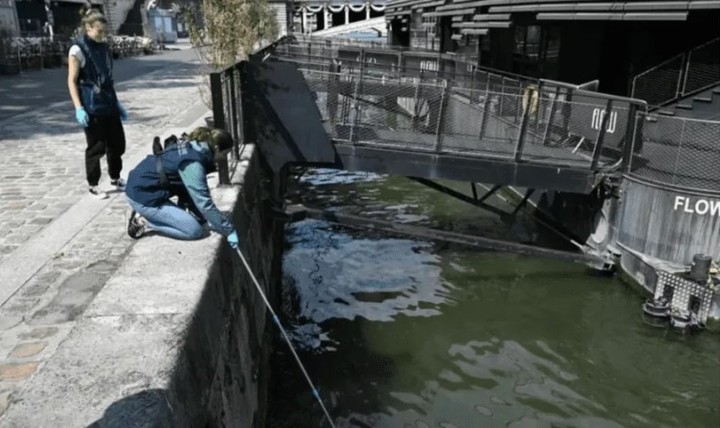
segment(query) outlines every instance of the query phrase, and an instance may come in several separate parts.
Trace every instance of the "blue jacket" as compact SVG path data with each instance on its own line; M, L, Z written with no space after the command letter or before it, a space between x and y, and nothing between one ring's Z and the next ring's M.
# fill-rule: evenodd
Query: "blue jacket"
M75 40L75 44L80 47L85 58L85 65L80 69L79 80L80 97L83 106L88 114L98 116L112 116L119 115L118 102L113 83L112 72L113 65L111 52L107 44L96 42L84 35Z
M142 161L129 173L125 191L128 198L142 205L156 207L166 204L173 195L177 195L179 199L190 203L189 208L206 219L212 228L226 236L234 231L234 227L217 208L212 200L207 182L207 173L214 171L214 161L212 153L206 143L180 141L158 155L149 155ZM159 169L163 170L166 181L162 181Z

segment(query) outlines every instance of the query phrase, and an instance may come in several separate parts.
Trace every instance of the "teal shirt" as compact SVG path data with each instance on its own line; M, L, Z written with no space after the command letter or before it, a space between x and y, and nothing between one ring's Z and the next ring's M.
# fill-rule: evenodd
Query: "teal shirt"
M183 183L187 189L190 196L198 209L203 215L210 225L212 229L227 236L234 232L234 227L224 214L220 212L212 200L207 180L208 173L200 162L194 161L188 161L181 164L178 172ZM208 159L212 159L212 153L205 142L198 143L194 141L190 144L197 150L208 157Z

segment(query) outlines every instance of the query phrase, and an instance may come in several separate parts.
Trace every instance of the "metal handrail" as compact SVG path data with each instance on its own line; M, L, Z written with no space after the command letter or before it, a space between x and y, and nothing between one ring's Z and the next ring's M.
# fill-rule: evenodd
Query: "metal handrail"
M692 63L693 58L693 54L696 53L707 46L715 43L719 44L716 50L717 56L717 62L714 66L720 67L720 37L709 41L696 47L689 51L687 58L687 63L685 67L685 73L683 79L683 83L681 93L680 95L683 96L689 94L690 92L694 92L705 89L707 87L717 83L717 81L711 83L703 87L695 88L691 91L687 91L687 85L688 77L690 74L690 67ZM720 76L718 76L718 81L720 81Z
M626 175L635 179L658 186L678 191L691 192L701 192L715 195L720 194L720 190L710 187L702 187L674 182L678 176L677 171L659 173L669 175L670 179L660 177L651 169L647 171L642 163L636 166L635 161L642 161L642 153L637 153L632 156L632 163ZM664 162L672 161L670 149L676 149L675 158L678 159L687 156L704 156L698 153L712 152L714 148L713 131L707 131L705 140L701 139L696 133L692 139L686 141L682 137L677 141L671 141L677 145L664 143L663 157L651 157L653 161ZM645 122L646 118L654 118L651 126L660 127L667 125L675 127L674 123L682 123L683 128L689 124L701 124L716 130L720 130L720 121L701 119L674 117L644 113L638 113L637 124ZM647 137L637 129L632 143L655 143L662 138L663 132L662 129L653 132ZM712 167L709 171L715 171ZM719 177L713 177L716 181ZM691 159L690 164L694 165Z
M530 132L531 121L535 122L535 113L530 113L531 108L521 107L522 97L521 93L503 93L486 91L484 93L485 100L489 97L499 97L504 99L510 109L503 109L502 104L496 105L497 110L491 113L493 120L504 122L506 126L518 128L519 132L513 140L514 146L512 158L518 162L535 162L543 164L560 164L561 159L548 158L542 159L528 157L524 150L529 138L537 142L539 134ZM607 113L596 128L588 134L578 135L591 143L591 154L587 155L588 167L594 170L607 170L608 164L604 159L601 163L601 154L604 150L604 139L613 102L610 98L601 98L604 94L586 92L598 102L593 104L564 102L554 108L562 115L570 114L569 106L595 106L606 109ZM434 92L433 101L427 101L435 106L435 112L428 112L430 120L425 131L416 131L414 127L406 129L410 132L435 135L434 147L418 148L418 150L429 150L436 153L444 153L443 136L446 132L442 124L447 121L446 115L451 113L443 107L447 99L449 86L445 85L430 85L418 83L418 86L426 87ZM354 95L344 94L354 105L356 110L353 115L338 119L338 123L350 123L350 138L341 140L351 144L360 144L352 136L357 135L353 130L358 127L366 127L370 124L357 122L362 115L357 110L363 100L357 90L362 85L361 80L370 79L380 82L381 78L362 77L362 71L368 65L363 63L363 67L353 74L355 84L350 80L343 84L355 87ZM574 133L573 128L577 127L577 118L570 127L567 122L563 125L553 126L552 136L555 142L563 140ZM634 129L636 116L631 113L626 116L626 129ZM340 72L316 72L308 69L307 74L316 73L325 76L334 74L340 76ZM400 82L399 78L393 77L387 80L388 87L392 88L395 81ZM485 105L479 115L487 117L487 109ZM621 157L625 159L630 153L623 153ZM617 99L627 102L622 96ZM514 117L508 117L509 110ZM619 163L611 160L613 166ZM322 82L332 81L324 78ZM563 120L558 118L558 124ZM472 156L472 151L466 154ZM415 97L419 96L416 90Z
M544 79L533 80L524 76L476 67L474 71L484 74L478 82L488 81L493 78L501 78L504 86L505 79L513 80L510 93L501 88L500 98L513 97L520 103L524 92L528 85L537 85L538 97L542 98L548 87L554 88L554 92L560 88L569 89L567 93L571 93L588 97L595 101L599 107L605 106L607 113L601 120L601 124L595 135L585 135L590 141L594 141L590 163L591 167L605 169L607 165L599 165L599 158L603 148L603 141L605 134L605 124L610 115L610 110L613 102L627 103L634 107L632 111L641 110L647 111L647 102L643 100L606 94L583 89L578 85ZM411 54L397 51L393 49L369 49L362 47L356 47L363 60L366 53L375 53L398 56L398 62L383 63L376 65L368 64L364 61L354 61L352 70L363 74L364 70L373 67L399 67L398 71L407 67L402 61L402 58L408 58ZM516 144L514 159L518 161L524 161L523 152L526 136L531 134L527 128L529 119L528 109L524 108L516 110L523 113L515 119L523 119L513 125L519 125L520 131ZM461 78L457 79L450 78L442 79L443 68L438 63L438 70L427 71L429 75L437 74L437 78L449 81L446 85L448 89L452 88L453 83L471 79L473 72L465 73L459 73ZM335 55L332 54L333 48L340 49L348 49L348 45L336 46L325 44L320 47L331 50L327 56L315 56L320 64L324 61L333 61ZM457 65L465 62L455 56L448 56L437 53L430 56L439 60L454 61ZM635 129L636 114L629 114L626 120L627 129ZM492 93L488 87L476 91L484 93L486 100ZM403 75L395 73L387 82L401 79ZM631 156L631 151L622 155L623 163L627 162L626 157ZM445 98L444 94L439 104L442 108ZM442 145L438 143L435 149L442 151ZM303 44L300 48L306 46L311 49L313 44ZM439 115L445 114L445 109L440 108ZM628 141L628 147L632 146L632 142ZM631 139L632 134L628 133L627 137ZM443 117L438 117L438 121L442 121ZM305 53L301 57L308 58ZM501 100L500 112L503 108ZM438 125L436 131L441 132ZM355 99L356 106L359 100ZM440 141L439 135L435 138ZM512 75L508 77L502 75Z
M644 100L630 97L626 97L615 95L590 91L582 89L577 89L572 92L575 94L590 96L596 97L605 100L611 100L615 101L626 102L640 106L644 107L646 111L648 108L648 103Z
M706 85L688 91L687 88L688 77L696 70L692 66L692 62L693 54L710 45L719 42L720 38L715 38L693 48L687 51L674 56L635 76L632 81L631 97L639 96L637 93L638 80L643 78L649 74L663 69L666 65L680 60L679 68L671 71L677 73L674 96L658 102L652 105L658 107L672 103L683 97L702 90L720 81L720 79L713 81ZM720 67L720 46L718 51L716 67Z
M412 48L406 48L395 46L390 47L376 46L365 47L361 42L355 44L341 43L335 43L336 39L330 38L307 42L308 37L299 42L293 43L297 46L306 46L310 44L328 48L336 48L363 50L367 53L406 55L410 54L417 57L425 56L429 58L448 61L463 62L474 67L476 69L515 79L522 81L537 83L540 79L533 78L514 73L485 66L478 65L474 59L463 55L444 53L432 50Z
M605 100L610 100L631 103L643 108L644 110L648 110L648 104L645 100L629 97L625 97L582 89L579 85L547 79L534 79L524 76L511 73L507 73L490 68L482 67L478 67L474 70L485 73L489 76L494 76L513 79L524 86L528 84L532 85L558 87L571 89L574 94L584 95ZM359 48L359 52L362 54L369 52L384 53L398 53L392 49L380 50ZM331 58L303 54L303 58L308 58L330 60ZM439 78L443 70L427 71L428 75L437 74ZM359 65L361 67L367 67L363 62L352 61L353 65ZM447 58L447 60L453 60L457 63L464 63L464 61L451 58ZM386 67L400 64L382 64L377 67ZM468 77L464 79L448 79L460 81L465 80L470 80ZM421 69L411 68L411 70L422 71ZM406 65L403 69L408 69ZM320 63L323 61L316 61Z
M523 76L501 73L479 67L469 71L461 69L465 62L455 56L440 56L434 58L455 61L455 66L446 62L447 68L438 63L437 77L444 85L422 83L422 79L412 85L429 89L434 104L426 115L428 123L422 126L428 130L416 130L414 121L408 131L435 135L434 152L446 152L444 135L465 135L464 131L444 128L453 110L445 107L454 91L464 94L470 89L471 99L481 100L482 110L479 114L482 118L479 139L484 137L487 116L506 123L502 126L517 128L515 136L511 138L514 149L512 159L518 162L550 163L562 159L550 157L544 160L526 151L530 144L556 144L576 146L573 154L585 140L582 157L588 159L585 167L604 172L620 158L625 163L629 161L632 150L621 148L617 135L613 137L612 151L622 151L616 156L604 157L607 126L611 113L631 111L623 121L626 130L635 130L635 110L648 108L644 100L606 94L582 89L577 85L543 79L531 80ZM245 133L243 118L243 87L245 64L263 61L277 53L280 58L285 53L278 47L298 40L293 37L285 37L255 51L248 59L211 75L211 80L215 126L231 128L234 134ZM359 48L362 60L354 67L350 67L350 81L343 80L343 86L354 85L355 90L343 95L346 100L354 105L354 112L344 111L338 114L345 117L339 121L349 125L350 144L356 144L362 128L369 124L359 122L361 105L365 101L359 88L366 83L382 78L369 76L367 71L375 66L364 61L367 52L372 51L395 54L407 58L409 54L389 49L381 50ZM533 109L533 85L537 99L549 103L541 108L552 110L549 116L543 116L543 130L538 128L540 115ZM407 65L400 59L381 66L400 66L397 73L384 77L390 82L407 85L404 77L401 68ZM348 77L347 72L339 72L332 53L333 46L324 46L329 49L327 57L321 57L329 66L335 64L332 74ZM584 104L604 111L597 119L584 112ZM556 98L560 94L576 94L591 99L574 101L570 98ZM624 145L632 148L634 137L628 132ZM478 82L477 88L472 82L470 88L455 85L466 81ZM443 78L442 74L457 78ZM629 107L615 104L628 103ZM227 179L221 178L221 182L226 183ZM416 89L415 98L420 93ZM587 152L587 143L591 146Z
M634 96L635 88L635 83L637 79L649 73L661 68L663 66L675 60L680 57L684 57L686 53L684 52L674 56L648 69L636 75L633 79L633 88L631 92L632 96ZM683 63L685 62L683 59Z

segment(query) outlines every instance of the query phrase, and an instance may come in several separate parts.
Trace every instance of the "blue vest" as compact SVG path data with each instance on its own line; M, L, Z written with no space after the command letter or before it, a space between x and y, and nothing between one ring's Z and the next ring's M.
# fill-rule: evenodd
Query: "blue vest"
M180 141L158 155L149 155L143 160L129 173L125 191L128 198L145 206L161 206L174 194L189 199L189 195L179 175L179 168L184 162L191 161L200 162L208 173L214 169L213 160L196 149L188 141ZM160 168L164 172L165 180L161 180ZM157 162L159 157L162 162Z
M85 65L80 69L79 80L80 97L83 106L88 114L98 116L112 116L119 115L119 111L117 99L113 84L112 71L113 62L111 53L107 44L96 42L84 35L75 40L75 44L80 47L85 58Z

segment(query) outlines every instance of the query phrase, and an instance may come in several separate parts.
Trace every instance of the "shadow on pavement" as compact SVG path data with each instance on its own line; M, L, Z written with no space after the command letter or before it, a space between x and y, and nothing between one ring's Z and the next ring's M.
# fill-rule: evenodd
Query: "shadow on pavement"
M148 389L123 398L111 404L105 411L102 418L90 424L87 428L151 428L172 427L172 410L166 398L166 391L162 389Z

